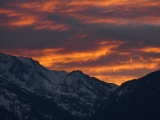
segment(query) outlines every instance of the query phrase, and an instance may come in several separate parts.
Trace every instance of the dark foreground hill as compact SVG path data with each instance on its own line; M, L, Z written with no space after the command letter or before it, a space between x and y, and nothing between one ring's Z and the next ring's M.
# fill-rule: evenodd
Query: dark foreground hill
M126 82L121 85L109 98L109 100L105 105L102 110L95 114L92 120L138 120L160 120L160 71L155 71L139 79Z

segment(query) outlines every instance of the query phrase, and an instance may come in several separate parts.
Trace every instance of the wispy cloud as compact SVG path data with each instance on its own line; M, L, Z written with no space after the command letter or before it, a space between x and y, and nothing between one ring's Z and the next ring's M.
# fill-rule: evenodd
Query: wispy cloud
M129 0L66 0L47 0L43 1L23 0L15 0L14 2L11 0L0 1L0 51L6 52L11 54L32 57L36 60L40 61L40 63L51 69L65 70L70 71L77 69L80 69L89 75L97 77L105 81L112 82L119 84L126 80L136 78L146 74L147 73L160 68L160 48L159 50L160 43L160 4L159 0L137 0L133 1Z

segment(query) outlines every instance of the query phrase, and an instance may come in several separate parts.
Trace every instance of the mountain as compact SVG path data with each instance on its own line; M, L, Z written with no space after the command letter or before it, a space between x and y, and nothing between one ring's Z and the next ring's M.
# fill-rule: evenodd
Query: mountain
M66 119L70 120L87 119L101 109L102 106L107 103L109 97L118 87L117 85L103 82L93 77L86 75L81 71L75 71L68 73L64 71L55 71L47 69L31 58L26 58L21 56L19 57L8 55L0 52L0 119L3 120L62 120Z
M128 81L124 83L110 95L109 99L106 104L103 108L102 110L95 114L92 120L119 120L160 120L160 70L151 73L141 78L134 80Z
M5 76L0 75L0 120L52 120L64 120L68 119L71 120L75 120L74 116L71 116L69 112L65 110L58 106L57 105L57 104L50 99L47 98L43 96L43 97L27 90L22 88L7 80L9 78L3 77Z
M102 82L96 78L89 76L78 70L68 73L64 71L60 71L50 70L46 68L39 64L39 62L35 61L31 58L19 57L8 55L0 52L0 120L119 120L160 120L160 70L151 73L141 78L125 82L120 87L114 84Z

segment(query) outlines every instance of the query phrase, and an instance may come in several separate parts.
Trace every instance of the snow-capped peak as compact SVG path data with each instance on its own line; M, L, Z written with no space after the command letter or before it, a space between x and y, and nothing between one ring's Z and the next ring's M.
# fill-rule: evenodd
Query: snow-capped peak
M110 92L114 91L117 87L117 86L110 84L105 83L98 80L89 76L84 74L83 72L79 70L68 73L64 71L60 71L50 70L46 68L41 65L36 61L35 61L31 58L26 58L21 56L19 57L12 56L4 54L0 54L0 74L5 76L8 78L7 80L27 90L37 94L40 95L44 96L51 99L64 109L68 111L73 115L78 116L89 116L95 112L102 105L103 101L106 101L108 96Z

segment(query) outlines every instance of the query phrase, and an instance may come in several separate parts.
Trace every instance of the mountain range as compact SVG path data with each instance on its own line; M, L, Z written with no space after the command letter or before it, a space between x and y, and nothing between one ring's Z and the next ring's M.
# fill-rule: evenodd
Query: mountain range
M105 105L99 112L94 115L93 114L92 120L138 120L160 120L160 70L151 73L141 78L125 82L119 87L110 95L109 99Z
M50 70L46 68L41 65L36 61L31 58L28 58L20 56L18 57L2 53L0 53L0 120L115 120L119 119L128 120L148 120L152 119L155 120L160 120L160 71L156 71L145 76L139 79L128 81L119 86L112 83L106 83L95 78L85 74L79 70L70 72Z

